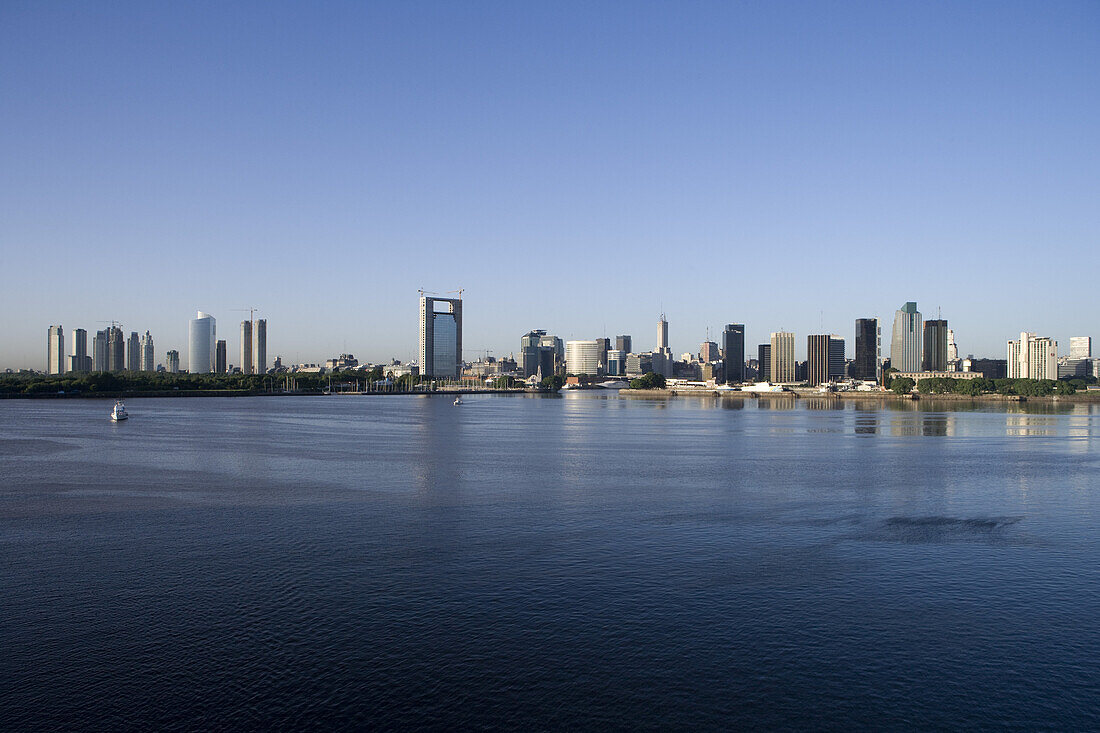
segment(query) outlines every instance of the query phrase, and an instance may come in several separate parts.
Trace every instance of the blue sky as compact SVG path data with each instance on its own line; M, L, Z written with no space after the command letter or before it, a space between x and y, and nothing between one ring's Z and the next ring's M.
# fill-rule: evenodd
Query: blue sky
M186 356L187 322L198 308L214 314L234 356L241 309L256 305L269 320L269 356L314 362L347 350L367 360L409 359L415 351L417 290L464 290L465 351L513 352L523 331L543 327L568 339L632 333L636 349L653 347L657 314L667 312L673 351L692 351L726 322L745 322L750 346L779 329L794 330L802 354L807 333L836 332L852 342L854 318L877 316L887 325L902 302L915 299L927 318L942 308L964 353L1003 357L1004 341L1025 329L1056 337L1066 352L1070 335L1100 336L1100 3L860 3L612 2L556 3L9 3L0 4L0 302L6 320L0 366L44 368L48 325L94 330L110 318L155 337L158 362L169 347Z

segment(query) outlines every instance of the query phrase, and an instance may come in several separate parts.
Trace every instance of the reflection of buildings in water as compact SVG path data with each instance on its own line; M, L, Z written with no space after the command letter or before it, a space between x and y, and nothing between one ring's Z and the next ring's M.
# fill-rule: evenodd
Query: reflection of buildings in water
M943 413L925 413L922 418L922 434L925 436L947 436L953 434L954 419Z
M1023 413L1008 413L1006 417L1006 434L1013 436L1054 436L1058 433L1057 429L1058 417L1050 415L1039 415Z
M722 409L737 410L741 410L745 409L746 403L746 398L732 398L718 397L718 404Z
M806 410L841 410L845 409L844 403L840 398L834 397L810 397L802 399Z
M764 397L762 396L757 398L758 405L758 409L785 410L792 410L796 408L798 399L793 396L783 397Z
M949 413L912 411L907 413L895 414L891 420L891 435L900 437L911 436L946 437L956 435L957 423L955 417Z

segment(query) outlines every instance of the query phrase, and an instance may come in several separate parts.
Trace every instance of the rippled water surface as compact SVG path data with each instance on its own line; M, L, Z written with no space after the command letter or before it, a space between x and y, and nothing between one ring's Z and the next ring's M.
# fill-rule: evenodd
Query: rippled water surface
M131 400L128 423L108 422L109 403L90 400L0 401L0 721L5 729L478 728L994 728L1100 729L1100 407L843 403L825 400L639 400L592 393L561 397L469 396L459 408L443 397L366 397Z

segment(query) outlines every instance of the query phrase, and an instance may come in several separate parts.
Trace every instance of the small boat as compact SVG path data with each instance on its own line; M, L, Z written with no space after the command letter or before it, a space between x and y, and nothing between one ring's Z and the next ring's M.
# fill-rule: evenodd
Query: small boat
M117 400L111 412L111 420L117 422L125 420L129 418L122 400Z
M461 397L456 397L453 404L456 406L463 404Z

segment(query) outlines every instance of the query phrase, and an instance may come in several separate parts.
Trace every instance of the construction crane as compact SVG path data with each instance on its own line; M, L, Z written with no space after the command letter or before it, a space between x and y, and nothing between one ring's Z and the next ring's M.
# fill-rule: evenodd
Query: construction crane
M250 312L250 322L255 322L254 314L256 310L259 310L259 308L253 307L252 308L230 309L234 312Z

